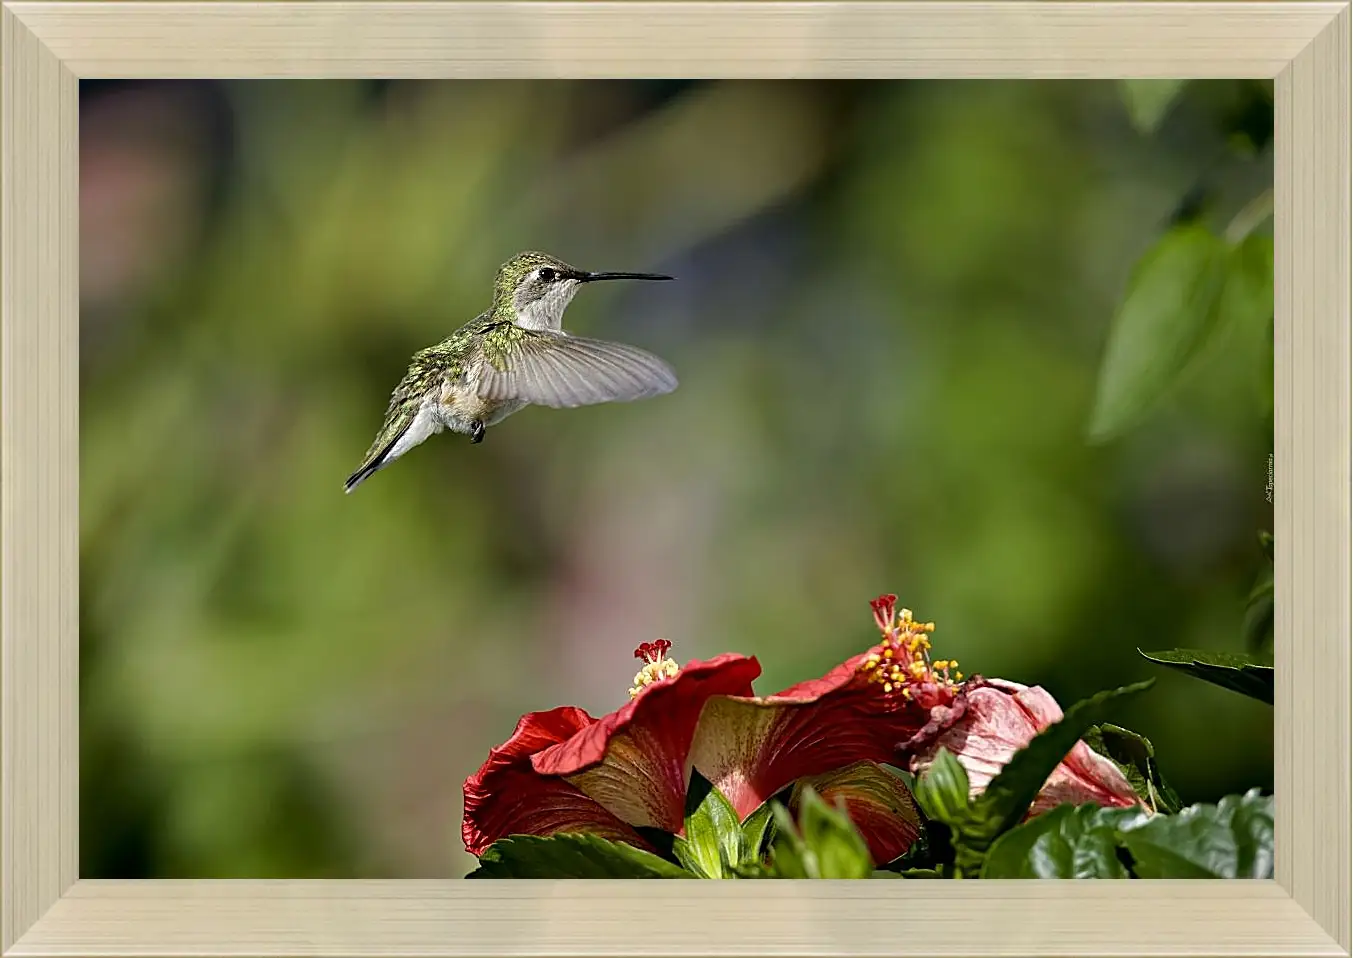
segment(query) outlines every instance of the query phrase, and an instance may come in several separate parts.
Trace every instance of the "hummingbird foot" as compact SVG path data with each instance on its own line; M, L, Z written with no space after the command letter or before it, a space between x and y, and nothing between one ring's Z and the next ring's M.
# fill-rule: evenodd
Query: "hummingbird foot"
M485 427L483 423L479 421L474 421L471 425L471 442L477 444L483 442L485 431Z

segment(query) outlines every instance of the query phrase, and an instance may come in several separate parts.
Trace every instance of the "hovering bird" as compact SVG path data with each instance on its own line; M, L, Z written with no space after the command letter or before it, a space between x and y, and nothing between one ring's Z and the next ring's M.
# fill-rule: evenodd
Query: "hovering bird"
M607 280L669 280L674 277L648 273L582 271L542 252L523 252L499 267L490 308L440 343L415 353L405 376L392 393L382 428L358 469L345 482L345 493L443 429L470 436L472 443L482 442L486 429L529 404L566 408L608 402L637 400L671 392L678 385L674 372L663 360L635 346L574 336L561 329L563 313L583 283Z

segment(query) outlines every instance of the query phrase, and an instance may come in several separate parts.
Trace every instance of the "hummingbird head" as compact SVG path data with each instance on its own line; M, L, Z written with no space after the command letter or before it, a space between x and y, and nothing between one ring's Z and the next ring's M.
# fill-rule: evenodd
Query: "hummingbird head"
M494 297L495 309L510 311L519 325L533 329L560 329L564 311L583 283L606 280L626 279L647 280L671 280L670 276L646 273L592 272L580 270L556 258L542 252L523 252L501 265L495 282Z

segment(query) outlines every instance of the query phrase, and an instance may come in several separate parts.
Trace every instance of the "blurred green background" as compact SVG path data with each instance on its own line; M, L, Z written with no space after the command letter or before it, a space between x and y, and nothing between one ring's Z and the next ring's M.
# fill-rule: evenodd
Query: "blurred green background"
M762 693L814 676L873 642L868 599L888 590L937 626L936 650L971 671L1045 686L1062 702L1149 675L1159 684L1117 718L1155 741L1163 771L1188 802L1273 783L1270 708L1143 662L1135 648L1240 649L1245 596L1264 562L1254 535L1272 524L1264 489L1272 435L1255 344L1238 338L1211 352L1140 426L1105 444L1085 439L1104 345L1134 264L1203 182L1242 191L1272 179L1269 153L1234 148L1259 87L1246 81L1195 83L1154 134L1135 130L1114 82L248 82L81 83L82 455L82 875L86 877L451 877L472 867L458 840L462 783L525 711L576 703L598 715L626 701L638 642L666 636L680 661L735 650L762 659ZM586 269L669 271L681 281L585 288L565 318L571 331L636 343L669 359L683 385L667 398L569 411L529 408L490 431L483 446L443 434L345 497L341 482L358 465L410 356L486 308L495 267L520 249L544 249Z

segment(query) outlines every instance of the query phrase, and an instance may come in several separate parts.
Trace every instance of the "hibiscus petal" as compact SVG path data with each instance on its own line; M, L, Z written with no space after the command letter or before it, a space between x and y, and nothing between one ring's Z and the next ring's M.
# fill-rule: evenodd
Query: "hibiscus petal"
M856 655L830 670L821 677L797 683L768 698L779 701L794 701L811 702L858 681L859 669L870 653L866 652Z
M492 790L474 791L466 785L466 814L462 826L462 837L468 851L478 856L498 839L515 834L546 836L562 832L587 832L610 840L623 842L651 851L656 850L631 827L573 785L562 779L538 775L528 769L515 770L495 778Z
M512 735L506 743L490 750L488 759L477 775L481 776L496 768L512 764L517 759L529 756L547 747L567 740L597 722L584 710L570 706L562 706L548 711L528 713L520 718Z
M933 709L936 720L907 745L911 758L909 769L918 775L926 772L941 746L954 755L968 772L971 793L974 797L982 792L1019 749L1028 744L1035 735L1064 716L1061 708L1046 690L998 679L987 680L975 677L963 689L952 710ZM1050 775L1030 810L1030 817L1063 802L1081 803L1092 802L1111 807L1141 804L1137 796L1118 768L1080 741Z
M651 847L633 829L566 781L537 774L531 767L530 756L544 747L564 741L596 722L584 710L565 706L546 712L530 713L522 717L507 743L491 750L482 768L464 783L465 809L461 833L467 850L478 856L496 840L511 834L548 835L566 831L585 831L645 848Z
M635 826L651 826L675 833L681 831L690 765L689 749L702 709L711 698L728 695L748 695L761 667L755 658L727 653L706 661L692 661L673 678L647 686L624 707L593 722L568 739L533 755L532 766L540 774L564 777L619 818Z
M1040 729L1015 696L995 687L984 686L973 689L967 696L966 713L962 720L940 735L931 750L932 756L942 746L959 758L968 772L971 792L974 796L982 791L1018 751L1026 745Z
M779 695L762 698L722 696L708 700L691 748L691 763L727 797L743 819L774 794L799 778L832 771L855 762L886 762L894 757L897 746L911 738L925 722L929 714L901 699L887 699L878 687L858 676L857 665L864 657L859 655L820 678L794 686Z
M1005 680L991 679L988 683L991 687L1009 692L1029 717L1034 726L1040 731L1061 720L1064 714L1060 706L1050 694L1040 686L1029 687Z
M1062 802L1080 803L1093 802L1106 807L1130 807L1143 803L1119 768L1107 758L1096 753L1083 742L1079 742L1072 750L1051 776L1032 807L1031 814L1038 814Z
M803 779L799 786L811 785L830 806L842 800L847 813L863 836L877 865L887 864L907 851L919 835L921 827L920 816L911 793L899 777L874 763L858 762L836 771Z

